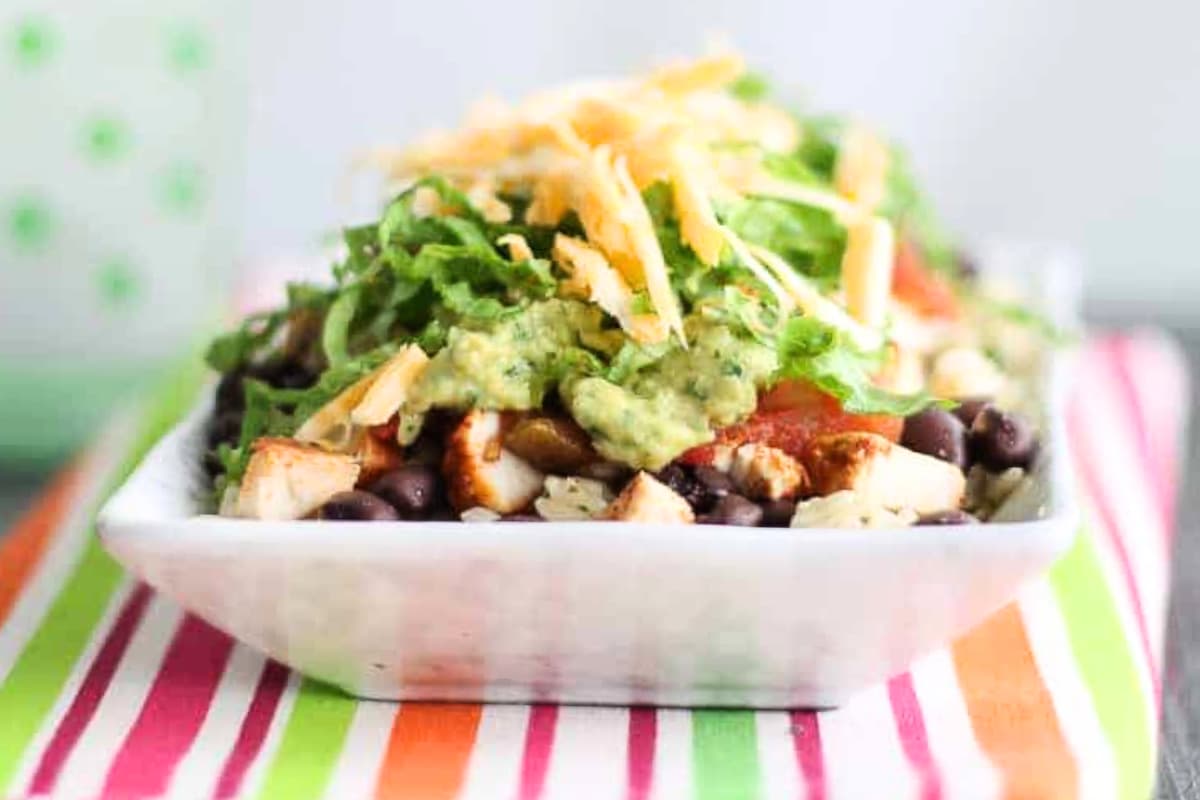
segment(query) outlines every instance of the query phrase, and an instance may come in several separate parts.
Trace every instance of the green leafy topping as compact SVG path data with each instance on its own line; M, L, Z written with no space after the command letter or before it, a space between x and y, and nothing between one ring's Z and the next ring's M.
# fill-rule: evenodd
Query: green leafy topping
M861 352L839 331L812 318L794 317L787 321L778 341L780 377L805 379L839 401L844 409L852 413L907 416L932 404L935 400L926 393L911 395L896 394L876 386L871 380L881 363L881 354Z
M764 100L770 93L770 83L761 73L747 72L730 84L728 90L734 97L747 102L758 102Z
M746 241L763 246L781 256L800 272L828 287L834 286L839 282L842 256L846 245L846 230L825 210L778 200L759 198L750 198L727 206L720 211L726 225Z

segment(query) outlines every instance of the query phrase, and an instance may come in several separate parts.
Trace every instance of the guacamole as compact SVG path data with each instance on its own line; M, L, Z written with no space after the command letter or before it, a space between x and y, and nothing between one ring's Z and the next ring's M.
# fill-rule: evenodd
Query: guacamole
M601 312L595 307L574 300L553 299L533 303L482 331L456 327L450 331L445 347L434 357L409 396L407 408L419 412L435 407L463 409L528 410L540 407L561 354L569 348L578 346L581 335L600 330Z
M407 409L418 413L436 407L460 409L527 410L540 408L546 391L557 383L563 404L605 457L637 467L657 469L685 450L712 439L714 428L731 424L754 410L758 388L767 382L778 368L775 351L718 323L693 314L685 323L689 348L674 343L658 358L618 380L587 370L586 362L564 365L563 355L600 340L601 317L597 309L579 301L558 298L534 303L484 330L453 329L444 348L435 356L410 395Z
M570 414L593 438L593 444L605 457L641 468L658 469L685 450L713 439L714 428L732 424L752 412L757 403L757 389L770 381L778 366L775 350L693 314L685 324L691 346L686 350L676 344L665 356L617 384L595 375L565 382L560 389Z

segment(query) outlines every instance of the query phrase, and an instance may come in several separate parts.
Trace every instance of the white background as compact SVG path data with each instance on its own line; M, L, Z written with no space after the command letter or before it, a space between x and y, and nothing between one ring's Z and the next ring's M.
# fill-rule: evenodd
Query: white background
M336 189L352 154L369 145L398 143L426 129L452 124L469 102L485 91L513 97L545 83L639 68L664 55L698 53L710 35L724 35L790 95L822 108L853 111L876 122L905 142L948 218L969 239L1004 233L1075 243L1086 258L1091 299L1102 305L1168 316L1185 324L1200 315L1200 271L1195 243L1200 230L1200 1L1148 0L1136 3L1080 0L842 1L594 0L590 2L385 2L381 0L254 0L251 26L251 97L246 190L246 253L253 256L306 247L350 213Z

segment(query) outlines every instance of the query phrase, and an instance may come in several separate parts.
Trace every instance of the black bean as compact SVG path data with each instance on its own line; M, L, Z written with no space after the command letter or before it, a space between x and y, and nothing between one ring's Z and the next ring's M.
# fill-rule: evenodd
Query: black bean
M243 416L243 412L239 410L228 409L218 413L211 421L208 431L208 446L215 449L217 445L224 443L234 444L238 439L241 431Z
M224 465L218 457L216 452L210 450L204 454L202 461L203 468L205 473L211 480L224 472Z
M714 498L714 502L724 496L734 491L734 482L728 474L710 466L701 465L694 468L694 476Z
M288 360L273 360L252 367L249 371L249 376L262 381L275 388L301 389L310 387L316 380L317 376L302 365L294 361Z
M922 515L918 518L917 525L926 526L959 525L978 524L979 520L971 514L959 509L948 509Z
M1037 438L1031 425L1019 415L1002 411L994 406L989 406L981 411L974 421L970 430L969 441L972 458L990 471L999 472L1012 467L1029 467L1037 449Z
M796 504L794 500L780 499L767 502L762 505L763 515L760 525L764 527L786 528L790 526L791 520L794 515Z
M383 474L369 486L369 490L393 506L403 519L427 519L434 509L442 504L442 482L440 474L432 465L411 463Z
M691 467L677 463L670 463L657 474L658 480L687 501L693 510L703 512L709 510L715 501L704 484L697 479Z
M542 522L545 520L536 514L522 513L513 513L502 516L500 522Z
M959 276L962 280L970 282L978 279L980 272L978 265L972 255L963 251L959 251L955 257L955 263Z
M683 465L676 463L671 463L657 473L656 478L677 494L684 495L691 490L694 482L690 474Z
M325 520L366 521L387 521L399 519L395 508L380 498L368 492L354 490L337 493L319 509L319 518Z
M990 398L972 398L959 401L959 405L953 409L954 415L969 429L980 412L991 403Z
M308 388L315 383L316 377L311 372L301 365L294 362L288 361L281 366L276 374L273 385L279 388L298 389Z
M967 446L965 426L957 417L944 409L937 407L930 407L905 419L901 443L904 447L951 463L961 468L965 468L967 461Z
M711 512L700 516L697 520L702 524L716 524L751 527L756 526L760 523L764 516L762 507L742 496L737 494L727 494L717 501Z
M215 413L220 413L229 410L240 410L244 408L245 403L243 382L246 376L244 369L239 368L222 376L215 391Z

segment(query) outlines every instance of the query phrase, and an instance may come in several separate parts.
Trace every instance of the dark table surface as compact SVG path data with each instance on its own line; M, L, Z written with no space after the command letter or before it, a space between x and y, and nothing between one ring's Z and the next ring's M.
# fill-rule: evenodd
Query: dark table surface
M1178 507L1180 511L1175 542L1172 591L1166 643L1166 676L1164 687L1161 762L1155 800L1200 800L1200 503L1189 502L1191 497L1200 495L1200 390L1193 395L1192 419L1196 421L1189 432L1187 469ZM34 473L12 474L0 470L0 536L43 483L46 476ZM1188 353L1193 376L1200 376L1200 330L1177 332Z
M1200 798L1200 505L1196 502L1200 497L1200 392L1193 388L1192 424L1189 435L1185 476L1177 506L1179 510L1173 567L1171 600L1166 642L1166 671L1163 702L1162 749L1156 798L1175 800ZM1192 377L1200 377L1200 330L1177 332L1188 353Z

